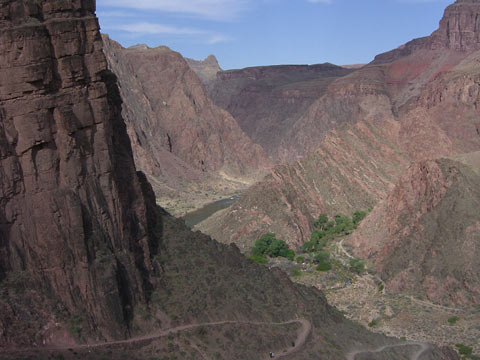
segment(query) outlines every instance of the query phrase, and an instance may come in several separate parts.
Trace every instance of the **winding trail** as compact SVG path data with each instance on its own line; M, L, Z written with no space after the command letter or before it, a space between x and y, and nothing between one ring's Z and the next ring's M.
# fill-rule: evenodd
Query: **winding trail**
M271 322L223 321L186 325L158 331L148 335L132 338L125 340L113 341L94 344L87 344L52 347L44 347L24 348L20 349L0 350L0 354L5 353L13 354L18 353L27 353L33 351L52 351L79 350L92 350L110 346L131 344L146 341L156 340L163 337L180 332L202 327L218 326L230 324L235 325L267 325L276 326L289 325L297 323L301 324L294 346L276 352L276 359L281 358L291 354L299 350L305 343L312 330L312 326L309 320L303 319L290 320L292 321L276 323Z
M416 342L408 342L400 344L387 345L371 350L366 350L350 352L346 357L346 360L354 360L357 355L363 354L367 354L380 353L388 349L397 347L414 346L418 346L421 348L409 358L411 360L420 360L421 356L427 351L431 349L431 345L426 343Z

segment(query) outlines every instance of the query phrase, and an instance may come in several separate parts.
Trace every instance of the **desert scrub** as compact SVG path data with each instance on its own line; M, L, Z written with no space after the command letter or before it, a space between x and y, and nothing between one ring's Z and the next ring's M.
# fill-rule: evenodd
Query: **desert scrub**
M473 350L472 347L467 346L463 344L457 344L454 346L456 346L460 354L461 355L465 355L467 356L472 355Z
M302 274L300 270L296 269L292 269L291 271L291 275L297 277L301 276L301 274Z
M457 316L453 316L449 318L447 319L449 320L447 320L449 324L453 325L459 320L461 319Z

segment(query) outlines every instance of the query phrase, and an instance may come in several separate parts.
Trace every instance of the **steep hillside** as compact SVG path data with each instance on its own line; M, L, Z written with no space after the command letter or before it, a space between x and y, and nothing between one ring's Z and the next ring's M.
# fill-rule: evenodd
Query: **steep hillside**
M357 255L371 260L375 268L386 283L386 291L424 294L430 300L437 303L461 305L479 304L480 284L477 274L480 267L480 250L478 246L480 238L480 215L477 211L480 205L480 183L479 168L475 168L450 159L421 161L409 168L386 199L376 208L350 240ZM467 164L477 164L480 160L480 152L457 158L464 159Z
M304 151L308 150L306 137L321 133L315 130L323 123L346 119L355 123L347 123L324 138L314 153L292 165L276 167L269 176L249 190L235 206L212 217L197 227L222 241L249 244L262 233L273 231L291 244L298 245L309 239L314 217L325 210L332 215L338 212L351 213L358 209L368 209L386 196L405 168L414 161L480 150L480 118L479 114L480 92L480 51L469 51L474 45L458 50L445 43L443 47L426 45L437 38L438 31L429 38L418 40L424 46L405 53L378 56L376 61L332 83L329 88L337 95L333 96L326 94L309 107L311 114L298 121L292 129L291 137L294 143L305 144ZM447 9L441 23L441 30L450 17L452 23L458 16L474 21L480 14L480 2L457 2ZM462 21L461 25L469 29L473 24Z
M290 130L308 109L314 101L328 91L329 84L336 79L353 72L347 69L330 64L308 66L295 65L255 67L238 70L231 70L217 73L216 81L208 85L209 93L215 103L233 115L238 122L241 128L277 162L293 161L304 155L303 149L286 149L285 144ZM339 124L326 124L322 129L323 133L336 127ZM311 138L305 139L317 146L322 137L316 139Z
M2 359L33 358L37 359L174 358L193 358L255 359L266 357L272 349L288 352L291 359L340 359L350 351L364 351L390 344L382 354L386 355L394 348L391 359L401 359L416 347L374 334L350 322L328 305L322 293L316 289L294 285L281 271L272 271L247 259L234 247L222 245L199 233L193 233L154 204L154 194L143 174L135 172L130 144L121 114L121 101L114 77L107 69L93 1L62 0L0 1L0 79L0 165L0 352ZM429 359L457 359L454 352L425 345Z
M234 182L248 183L271 165L259 145L254 145L238 126L232 116L214 105L208 97L200 80L181 55L165 47L150 49L145 46L138 46L126 49L104 35L105 53L111 70L117 75L123 104L122 112L132 143L136 166L144 172L152 183L162 205L166 206L168 197L175 199L196 197L201 190L205 191L211 185L212 191L219 191L224 188L235 190L242 185ZM204 198L205 203L213 200Z

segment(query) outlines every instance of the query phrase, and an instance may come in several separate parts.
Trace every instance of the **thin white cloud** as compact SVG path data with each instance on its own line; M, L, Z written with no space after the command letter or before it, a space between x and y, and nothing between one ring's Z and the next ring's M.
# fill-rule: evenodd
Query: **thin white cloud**
M189 28L183 28L164 25L146 22L138 22L140 23L109 25L103 27L107 30L118 30L140 35L144 34L151 35L158 35L162 34L177 35L194 35L205 34L205 32L199 29Z
M97 3L103 6L111 6L117 8L156 11L183 14L217 20L230 20L237 17L240 13L244 11L247 5L250 0L98 0Z
M131 12L125 11L97 11L97 13L96 13L99 18L113 18L128 17L132 17L136 15Z
M331 4L333 0L307 0L308 2L313 3Z
M196 28L178 27L146 22L137 22L139 23L109 25L103 26L103 29L107 30L114 30L126 32L135 37L147 35L156 35L177 36L193 38L200 42L212 45L224 42L227 42L233 40L228 36L227 36Z
M211 36L207 41L208 44L212 45L220 43L228 42L232 40L229 36L219 35L220 34L215 34Z

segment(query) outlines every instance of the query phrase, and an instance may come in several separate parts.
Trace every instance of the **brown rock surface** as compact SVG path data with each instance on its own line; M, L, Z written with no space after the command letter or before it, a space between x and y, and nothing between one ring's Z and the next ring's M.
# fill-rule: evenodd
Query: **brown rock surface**
M479 304L480 284L477 274L480 268L478 243L480 239L480 217L477 211L480 205L480 183L479 168L468 164L478 163L480 152L467 155L466 165L458 161L447 159L420 161L408 169L388 196L361 225L350 240L358 256L370 259L386 284L387 291L423 294L431 301L438 303L460 305Z
M151 257L156 253L156 246L149 236L149 229L155 221L148 212L154 198L144 194L149 185L136 173L128 137L118 109L119 100L113 77L108 72L94 10L95 1L1 1L0 6L0 202L0 282L26 276L28 284L38 284L68 313L81 316L88 314L87 320L92 329L98 329L97 337L123 337L129 328L133 306L147 298L150 289ZM0 312L0 323L4 324L0 343L22 341L21 336L28 338L39 324L31 323L25 333L14 340L16 325L27 323L49 309L42 309L43 304L33 301L31 316L14 310L16 305L2 301L2 306L13 310ZM7 290L1 296L9 296Z
M353 71L330 64L308 65L293 65L254 67L238 70L231 70L217 73L217 80L208 86L209 94L217 105L231 113L238 122L240 126L256 143L261 145L270 157L277 162L294 161L306 154L304 150L305 146L298 142L289 147L292 128L308 110L312 103L328 91L328 85L337 78L347 75ZM319 138L316 134L305 139L312 149L317 146L325 132L339 126L339 122L322 124Z
M206 184L220 183L219 187L231 187L230 181L248 182L270 167L270 163L260 146L256 145L244 134L230 114L214 105L206 94L203 84L181 55L165 47L160 47L153 49L138 46L126 49L104 35L105 53L111 70L117 75L123 103L122 113L127 125L127 130L132 142L136 166L147 174L158 196L163 197L167 194L174 198L180 196L191 187L187 197L192 197Z

